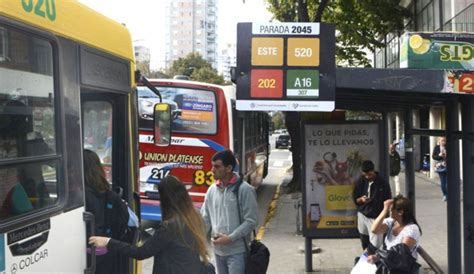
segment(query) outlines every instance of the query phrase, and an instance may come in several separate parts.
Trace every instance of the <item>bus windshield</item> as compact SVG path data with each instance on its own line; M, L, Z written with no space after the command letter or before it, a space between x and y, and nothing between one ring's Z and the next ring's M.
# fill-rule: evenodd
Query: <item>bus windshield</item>
M157 87L161 94L164 102L170 104L173 117L172 128L173 132L192 134L216 134L217 129L216 118L216 100L213 91L188 88L167 86L169 87L161 87ZM138 90L140 117L140 128L144 130L152 130L152 124L153 106L160 102L159 98L156 94L146 87L140 86Z

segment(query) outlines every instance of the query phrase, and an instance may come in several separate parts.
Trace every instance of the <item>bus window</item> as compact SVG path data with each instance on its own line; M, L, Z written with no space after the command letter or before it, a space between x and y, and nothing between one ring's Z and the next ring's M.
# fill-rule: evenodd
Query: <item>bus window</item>
M52 46L48 41L17 31L0 26L0 47L1 51L0 66L0 109L0 161L0 221L4 221L17 216L55 204L59 198L57 172L59 158L56 154L55 113L54 96L53 61L53 51Z
M111 184L112 180L112 125L112 103L105 101L86 101L83 106L84 136L84 148L94 151L100 157L107 179Z
M192 134L216 134L217 130L216 113L216 100L213 92L205 90L168 86L170 87L157 87L162 95L164 103L168 103L171 107L172 117L173 115L172 128L173 132ZM153 130L153 115L154 105L160 102L158 96L156 95L146 87L138 87L139 117L140 129Z
M0 62L1 62L5 61L6 51L6 30L4 28L0 28Z

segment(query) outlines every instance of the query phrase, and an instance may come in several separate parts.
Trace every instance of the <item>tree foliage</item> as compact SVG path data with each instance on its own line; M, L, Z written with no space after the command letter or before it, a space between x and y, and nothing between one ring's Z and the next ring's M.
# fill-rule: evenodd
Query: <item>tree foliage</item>
M150 79L165 79L170 78L165 72L157 70L151 70L150 66L149 61L145 61L143 62L137 62L136 67L137 65L137 69L141 72L141 74Z
M184 57L180 58L174 62L166 73L172 77L176 75L184 75L189 76L191 80L204 82L218 84L223 84L224 80L222 76L213 68L211 64L207 61L198 53L193 52Z
M274 130L283 128L284 124L283 113L281 112L275 112L272 117L273 128Z
M218 74L216 70L211 67L205 67L198 69L194 70L190 77L191 79L192 80L209 83L218 84L222 85L225 82L222 76Z
M322 16L321 22L336 24L336 61L338 65L345 64L349 66L370 66L369 60L366 54L366 49L373 51L378 47L385 46L377 39L381 36L391 32L398 32L402 30L404 25L404 20L410 16L409 10L399 5L402 0L335 0L331 1L307 0L266 0L268 9L273 14L274 19L284 22L319 22L318 9Z

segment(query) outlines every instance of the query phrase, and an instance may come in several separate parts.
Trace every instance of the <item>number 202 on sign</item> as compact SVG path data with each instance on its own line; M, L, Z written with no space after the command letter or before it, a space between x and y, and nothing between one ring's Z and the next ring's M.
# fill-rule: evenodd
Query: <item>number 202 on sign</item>
M251 71L251 89L250 94L252 98L282 98L283 94L282 88L283 74L283 70L259 69L255 69Z

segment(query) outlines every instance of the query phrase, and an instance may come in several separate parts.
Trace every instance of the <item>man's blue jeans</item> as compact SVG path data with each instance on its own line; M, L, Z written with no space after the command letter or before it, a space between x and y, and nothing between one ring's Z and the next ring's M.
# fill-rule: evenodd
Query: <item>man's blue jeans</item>
M223 256L215 255L215 260L217 270L217 274L245 274L245 254L247 253L243 252L245 253L240 253L227 256Z

